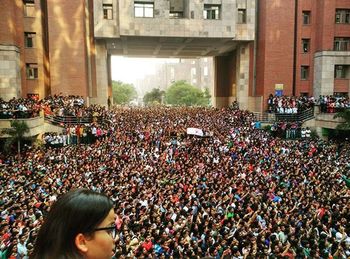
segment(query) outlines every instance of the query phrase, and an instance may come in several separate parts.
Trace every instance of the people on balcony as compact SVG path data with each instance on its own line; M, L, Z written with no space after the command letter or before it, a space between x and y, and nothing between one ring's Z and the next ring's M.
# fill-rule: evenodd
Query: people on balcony
M323 113L334 113L339 112L345 109L349 109L350 107L350 101L348 96L342 96L324 95L320 95L318 102L320 106L320 112Z
M39 116L40 111L40 107L39 103L35 100L31 98L18 98L20 99L13 98L8 101L6 101L0 98L0 119L12 119L31 118Z
M297 113L314 107L315 101L314 97L310 97L302 96L298 97L292 96L274 96L271 94L268 99L268 112L272 113L287 114L297 114Z

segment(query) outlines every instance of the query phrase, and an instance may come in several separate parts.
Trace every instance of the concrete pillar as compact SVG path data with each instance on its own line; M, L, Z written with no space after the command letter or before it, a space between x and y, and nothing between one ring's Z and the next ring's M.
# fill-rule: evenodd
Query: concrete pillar
M226 56L220 56L214 57L214 84L213 105L219 108L229 106L236 98L236 52L232 52Z
M20 56L20 52L19 48L15 46L5 45L0 45L0 97L5 100L8 100L14 97L19 98L21 95L21 79Z
M249 99L250 53L250 48L249 43L243 43L238 46L236 50L225 56L218 56L214 58L214 69L215 73L214 80L214 106L219 108L229 106L234 101L238 101L240 109L249 109L249 103L258 101ZM256 106L254 102L254 106Z
M98 104L107 106L108 92L108 72L110 72L110 69L108 69L108 57L106 48L104 43L98 42L100 43L96 43L95 47L96 53L96 85L97 89L96 94L91 97L89 97L89 104Z
M248 95L249 97L249 73L250 69L249 65L250 57L250 51L248 42L243 44L239 45L238 49L237 50L237 66L236 64L237 70L237 86L236 93L237 99L240 109L244 109L244 110L249 108Z

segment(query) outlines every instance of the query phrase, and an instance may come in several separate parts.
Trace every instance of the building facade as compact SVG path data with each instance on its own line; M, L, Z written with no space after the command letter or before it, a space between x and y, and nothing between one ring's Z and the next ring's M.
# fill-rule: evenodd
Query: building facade
M228 105L236 99L242 108L262 112L266 106L266 100L270 94L299 95L312 95L349 94L350 82L350 2L346 0L241 0L127 0L123 1L113 0L1 0L0 16L0 97L7 99L36 93L41 98L50 94L81 95L85 97L88 103L106 104L107 98L111 93L111 55L117 55L141 57L196 58L213 58L213 89L214 105L219 107Z
M172 59L158 65L154 74L147 75L143 78L139 80L135 83L136 88L140 90L141 95L143 95L150 91L154 88L165 90L172 84L177 81L183 80L192 85L204 91L207 88L210 92L214 87L213 62L213 58L209 57L210 58L184 59Z
M1 26L0 39L0 96L5 99L35 94L42 98L50 94L81 95L86 97L91 95L91 74L95 72L88 65L93 54L89 46L89 21L88 2L83 0L72 1L54 0L47 1L41 0L3 0L0 12L0 22Z
M264 96L265 103L269 94L300 95L317 96L321 95L348 95L350 87L350 1L344 0L307 0L279 1L259 0L257 50L256 95Z

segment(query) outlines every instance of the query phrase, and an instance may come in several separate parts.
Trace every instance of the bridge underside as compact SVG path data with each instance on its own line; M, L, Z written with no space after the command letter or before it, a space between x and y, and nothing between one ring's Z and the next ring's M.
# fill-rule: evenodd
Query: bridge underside
M184 58L202 57L211 56L221 56L235 49L239 43L231 38L202 38L180 37L168 37L122 36L119 38L110 39L106 40L106 46L110 55L136 56L159 57L171 58L175 57Z

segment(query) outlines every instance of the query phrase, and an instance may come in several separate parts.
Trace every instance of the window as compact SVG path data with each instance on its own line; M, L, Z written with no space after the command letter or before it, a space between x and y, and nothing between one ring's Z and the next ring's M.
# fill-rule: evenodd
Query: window
M350 9L336 9L335 22L335 23L342 24L350 24Z
M35 5L34 0L23 0L24 10L24 16L27 17L35 17Z
M171 67L170 70L170 77L171 81L174 81L175 79L175 71L174 67Z
M113 18L113 5L111 4L103 4L103 18L108 20L112 20Z
M220 13L221 5L215 5L205 4L204 7L203 15L204 19L211 19L216 20L220 19Z
M208 68L206 65L204 68L203 74L204 76L208 76Z
M301 66L301 80L308 80L309 76L309 66Z
M310 50L310 39L302 39L302 49L303 53L308 53Z
M243 24L246 23L246 9L238 9L238 18L237 23Z
M349 51L350 49L350 38L345 38L345 37L343 38L338 37L334 38L334 50L337 51Z
M170 11L169 16L171 18L183 18L183 12L174 12Z
M335 65L335 69L334 76L335 79L345 79L346 77L346 67L348 66L340 65Z
M194 76L196 75L196 68L193 68L192 66L191 71L191 75Z
M38 77L38 65L35 63L27 63L26 66L26 71L27 79L37 79Z
M136 2L135 1L134 6L135 17L153 17L154 2Z
M306 25L310 24L311 22L311 12L309 11L304 11L302 12L303 16L303 24Z
M26 32L24 33L25 37L25 47L28 48L34 48L35 46L35 39L36 33L32 32Z
M184 1L182 0L170 0L170 4L169 17L172 18L183 18L184 16L184 7L183 5Z

